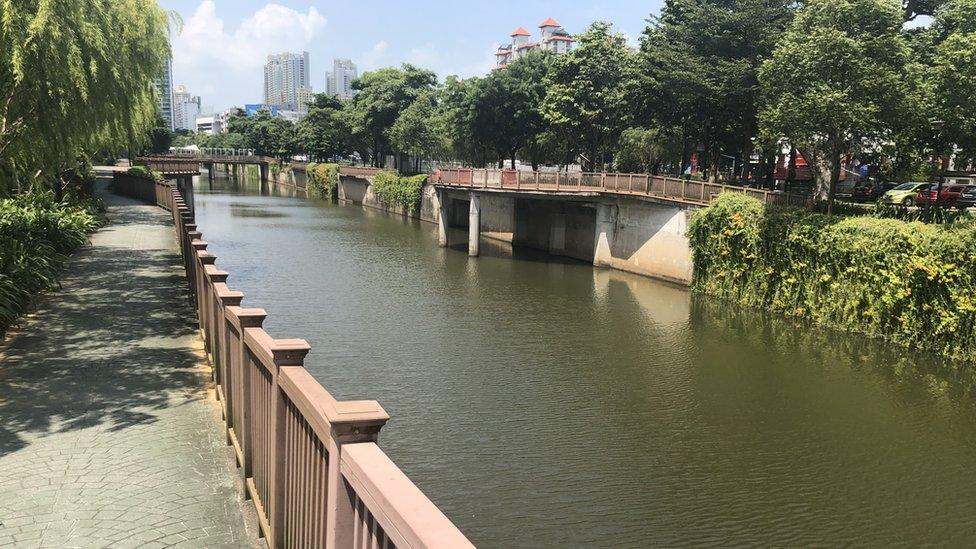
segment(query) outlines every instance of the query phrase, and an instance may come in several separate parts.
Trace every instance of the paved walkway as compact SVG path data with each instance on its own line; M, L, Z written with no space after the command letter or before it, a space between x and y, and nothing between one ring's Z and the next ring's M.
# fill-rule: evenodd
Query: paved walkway
M111 223L92 237L92 244L71 257L62 281L63 289L43 299L40 308L0 350L0 547L248 547L256 537L252 525L246 525L231 449L226 445L195 328L169 214L160 209L113 195L105 195Z

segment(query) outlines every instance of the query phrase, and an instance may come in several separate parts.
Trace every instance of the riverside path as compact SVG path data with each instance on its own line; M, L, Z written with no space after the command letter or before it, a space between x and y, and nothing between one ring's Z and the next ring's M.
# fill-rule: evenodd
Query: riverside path
M92 243L70 258L60 289L43 299L38 309L0 350L0 547L166 547L245 547L257 542L256 529L246 524L231 447L225 445L219 410L213 401L208 368L203 354L170 215L158 207L102 192L109 209L109 223L90 238Z

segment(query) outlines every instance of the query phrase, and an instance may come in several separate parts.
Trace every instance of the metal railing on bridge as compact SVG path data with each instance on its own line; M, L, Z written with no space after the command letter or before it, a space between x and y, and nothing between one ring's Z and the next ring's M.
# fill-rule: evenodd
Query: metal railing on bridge
M653 198L696 205L706 205L722 192L736 192L757 198L767 204L808 204L811 197L746 187L731 186L697 180L690 180L643 174L596 172L578 172L502 170L462 168L443 168L431 174L431 182L437 185L477 189L515 190L576 193L590 192Z
M220 270L178 189L173 184L131 174L115 173L114 191L150 201L172 212L206 350L210 358L229 443L233 446L249 494L257 511L261 532L270 547L410 547L455 548L473 547L469 541L376 445L377 434L390 417L376 401L338 401L302 367L310 346L302 339L274 339L261 327L267 315L264 310L242 307L243 294L227 286L228 273Z

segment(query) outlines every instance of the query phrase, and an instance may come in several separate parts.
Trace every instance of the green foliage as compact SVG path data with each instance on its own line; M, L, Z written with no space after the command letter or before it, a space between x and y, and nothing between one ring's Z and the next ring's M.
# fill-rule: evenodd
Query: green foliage
M350 138L351 130L348 123L348 117L343 115L343 103L334 97L330 97L325 94L317 94L313 102L309 107L309 112L298 124L296 128L297 139L300 147L311 159L322 161L347 154L350 150L351 142Z
M634 127L623 131L618 142L618 146L615 158L618 171L627 172L635 172L657 173L659 166L668 158L673 158L681 154L681 139L673 134L669 135L657 129Z
M858 146L863 143L881 140L913 111L904 99L911 96L910 83L905 74L909 58L907 42L901 33L902 20L899 6L889 0L811 0L802 7L777 45L772 57L763 63L759 73L759 81L763 89L763 107L760 113L760 122L765 140L772 143L785 135L795 146L812 148L816 155L827 160L831 168L829 187L819 190L831 203L841 172L841 160L845 154L858 152Z
M134 165L127 170L127 173L131 174L136 175L147 177L151 176L151 172L146 166L138 165Z
M306 168L306 174L307 186L312 196L324 198L331 198L337 181L339 167L337 164L323 163L309 163Z
M0 3L0 192L39 185L60 190L56 184L62 171L73 167L78 158L101 151L116 151L140 145L156 118L158 110L153 82L162 73L170 53L168 37L168 16L153 0L6 0ZM41 178L33 178L39 170Z
M548 91L542 106L542 114L556 133L575 150L585 154L584 170L591 171L603 164L609 149L626 126L629 113L627 87L633 74L634 62L622 35L611 33L611 24L597 21L588 30L577 37L578 45L568 53L557 57L546 79Z
M273 117L268 109L262 109L255 114L249 122L244 136L246 145L254 150L256 155L271 156L281 159L289 159L297 149L297 142L294 124L280 117Z
M955 145L962 149L959 160L963 157L976 158L976 0L950 0L937 13L934 28L940 39L934 50L931 84L932 89L931 114L943 122L939 137L943 143L938 152L945 154L952 150L949 145Z
M52 193L23 194L15 198L0 200L0 338L19 315L25 312L33 295L55 285L66 255L87 241L87 234L98 226L100 211L96 203L73 204L55 201Z
M352 84L358 92L352 102L350 120L353 134L369 146L375 160L392 151L389 132L402 112L406 110L422 93L432 91L437 82L437 76L431 71L405 64L400 68L385 68L365 73Z
M390 143L396 150L414 156L417 160L430 157L437 147L439 140L437 130L433 123L435 108L432 93L424 91L399 115L389 132Z
M422 189L427 180L427 176L423 174L411 176L403 176L393 171L381 171L376 174L372 187L373 191L379 200L385 204L393 206L401 206L405 212L415 212L419 210L422 198Z
M458 108L469 116L463 123L481 145L490 149L494 154L495 159L515 159L516 154L546 128L541 109L546 92L545 80L553 60L552 54L542 51L533 51L518 59L503 69L494 71L484 78L473 79L470 92L462 97L464 103Z
M158 116L153 127L148 130L148 148L150 153L156 154L160 154L168 152L174 141L175 135L166 124L162 116Z
M764 308L827 326L881 337L912 347L929 348L950 356L969 359L976 358L976 220L968 215L953 223L940 226L899 220L864 217L839 218L801 210L764 207L758 200L727 192L693 216L688 230L695 260L694 290L750 306Z
M666 0L660 16L651 18L641 38L640 75L632 92L639 120L654 120L646 126L667 129L688 141L688 147L701 144L710 157L710 167L717 167L722 154L747 157L752 146L749 138L756 137L759 93L757 68L769 57L793 14L791 0ZM668 159L676 164L682 160L681 148ZM703 166L707 159L699 158Z

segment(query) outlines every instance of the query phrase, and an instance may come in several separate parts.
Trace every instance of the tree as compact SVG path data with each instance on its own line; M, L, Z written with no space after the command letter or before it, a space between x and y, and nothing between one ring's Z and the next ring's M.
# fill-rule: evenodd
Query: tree
M944 141L944 153L951 153L954 147L961 149L961 156L976 157L976 0L950 0L937 14L934 26L940 40L935 49L932 71L932 117L941 121L940 135Z
M317 94L309 107L308 114L296 125L296 135L300 146L309 157L319 161L328 159L335 156L344 155L349 151L349 137L350 129L347 123L347 117L342 114L343 104L338 98L324 94Z
M353 132L362 135L368 140L374 161L378 166L385 154L392 152L389 137L389 132L401 113L414 102L419 95L426 91L432 91L437 82L436 75L431 71L405 64L400 68L385 68L365 73L353 83L353 88L359 91L353 99L352 107L355 112L351 118Z
M611 34L610 23L596 22L585 32L577 37L578 45L569 53L558 56L546 78L547 90L542 109L543 116L566 145L567 151L582 152L584 156L584 169L590 171L605 163L607 154L622 129L626 127L629 110L626 91L629 79L633 78L632 59L621 34Z
M909 53L904 37L900 34L902 23L899 7L888 0L810 0L798 13L776 48L772 58L763 63L759 76L764 93L760 121L765 138L769 143L784 136L794 143L810 149L814 155L829 165L829 183L819 182L818 194L828 199L828 212L832 213L834 197L841 173L843 156L858 150L863 144L883 140L904 111L905 84L903 80Z
M641 85L633 92L641 125L671 128L683 136L682 162L686 162L692 146L702 145L709 156L710 176L715 180L723 153L743 158L750 156L753 138L757 135L758 97L758 66L770 57L777 40L792 17L792 0L667 0L659 17L651 17L642 37L639 57Z
M657 174L662 163L669 159L679 161L682 147L680 136L666 133L658 129L652 129L637 127L632 127L623 131L620 137L615 158L618 170L625 172L641 172Z
M253 116L245 135L245 141L248 147L254 149L256 155L273 156L281 160L285 160L291 157L296 149L296 141L293 123L279 117L273 117L268 109L262 109Z
M481 141L493 150L501 165L505 158L509 158L514 169L517 152L546 128L541 109L546 92L546 78L553 56L547 52L533 51L504 68L496 70L486 77L477 80L469 97L473 114L471 130L481 136Z
M437 147L439 140L437 129L434 124L435 105L432 92L423 92L400 114L390 131L390 140L392 145L396 150L413 156L416 163L414 169L419 171L419 163L422 158L428 158Z
M487 163L487 145L482 134L478 130L475 123L476 115L474 94L479 85L481 78L475 77L460 79L453 75L446 77L445 85L438 91L438 120L445 142L445 152L449 160L459 160L481 168Z
M19 188L40 170L41 182L60 191L59 174L74 167L78 158L95 151L117 151L141 144L155 120L158 109L152 80L162 73L169 54L167 14L152 0L53 0L41 2L34 0L9 0L0 4L0 194L12 187Z
M148 132L148 148L151 153L158 154L168 152L174 140L175 135L169 128L162 116L158 116L155 124Z

